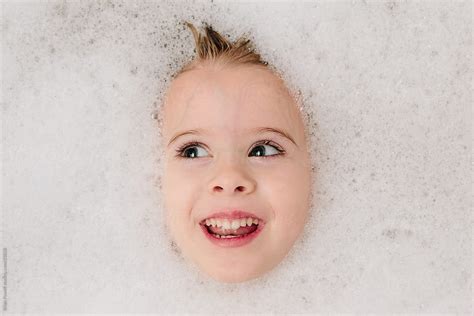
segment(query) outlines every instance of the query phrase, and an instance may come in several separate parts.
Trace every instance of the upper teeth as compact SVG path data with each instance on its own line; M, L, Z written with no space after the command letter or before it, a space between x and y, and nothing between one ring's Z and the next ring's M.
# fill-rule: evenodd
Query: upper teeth
M229 229L231 228L235 230L236 229L240 227L250 226L254 224L258 225L258 219L254 219L249 217L249 218L236 219L231 221L224 219L225 220L212 218L210 219L206 219L205 223L207 226L220 227L224 229Z

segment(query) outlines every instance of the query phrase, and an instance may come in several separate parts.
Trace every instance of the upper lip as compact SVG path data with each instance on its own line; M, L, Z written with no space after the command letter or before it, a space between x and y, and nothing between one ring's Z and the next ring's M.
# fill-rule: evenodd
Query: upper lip
M205 223L206 219L212 218L219 219L226 219L230 220L237 219L246 218L250 217L264 222L259 216L257 216L253 213L240 209L235 209L231 210L217 211L213 213L208 215L200 221L200 225L201 224Z

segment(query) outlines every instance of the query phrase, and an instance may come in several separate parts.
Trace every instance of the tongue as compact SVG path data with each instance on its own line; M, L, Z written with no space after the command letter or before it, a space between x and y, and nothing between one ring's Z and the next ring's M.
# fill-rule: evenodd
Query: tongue
M250 226L240 227L236 230L219 228L219 227L208 226L208 230L213 233L215 234L222 235L237 235L235 236L248 234L253 232L257 229L257 225L252 225Z

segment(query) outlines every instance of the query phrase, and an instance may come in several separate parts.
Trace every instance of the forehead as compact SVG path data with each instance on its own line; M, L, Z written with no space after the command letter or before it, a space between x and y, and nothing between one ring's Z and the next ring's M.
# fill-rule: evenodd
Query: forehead
M223 128L237 130L256 124L265 125L266 123L291 128L294 123L296 106L292 97L285 86L282 80L268 69L260 66L240 66L220 68L214 67L197 68L182 74L172 82L165 99L164 116L164 129L175 129L181 127L192 127L196 124L207 125L211 128Z
M256 96L263 97L272 101L279 100L289 101L290 96L282 80L270 71L270 70L260 66L253 66L240 65L224 68L214 67L210 66L191 70L180 75L172 83L168 92L167 103L189 104L196 98L217 98L224 95L231 98L236 98L240 101L252 101L251 98Z

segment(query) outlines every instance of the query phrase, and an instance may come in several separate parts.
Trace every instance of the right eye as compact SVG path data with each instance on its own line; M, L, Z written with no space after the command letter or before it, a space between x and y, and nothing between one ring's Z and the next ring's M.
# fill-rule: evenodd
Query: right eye
M197 142L191 142L193 143L188 143L176 150L178 154L177 156L184 158L188 158L193 159L198 158L203 156L198 156L199 152L203 153L197 149L201 148L202 150L202 144L201 144Z

